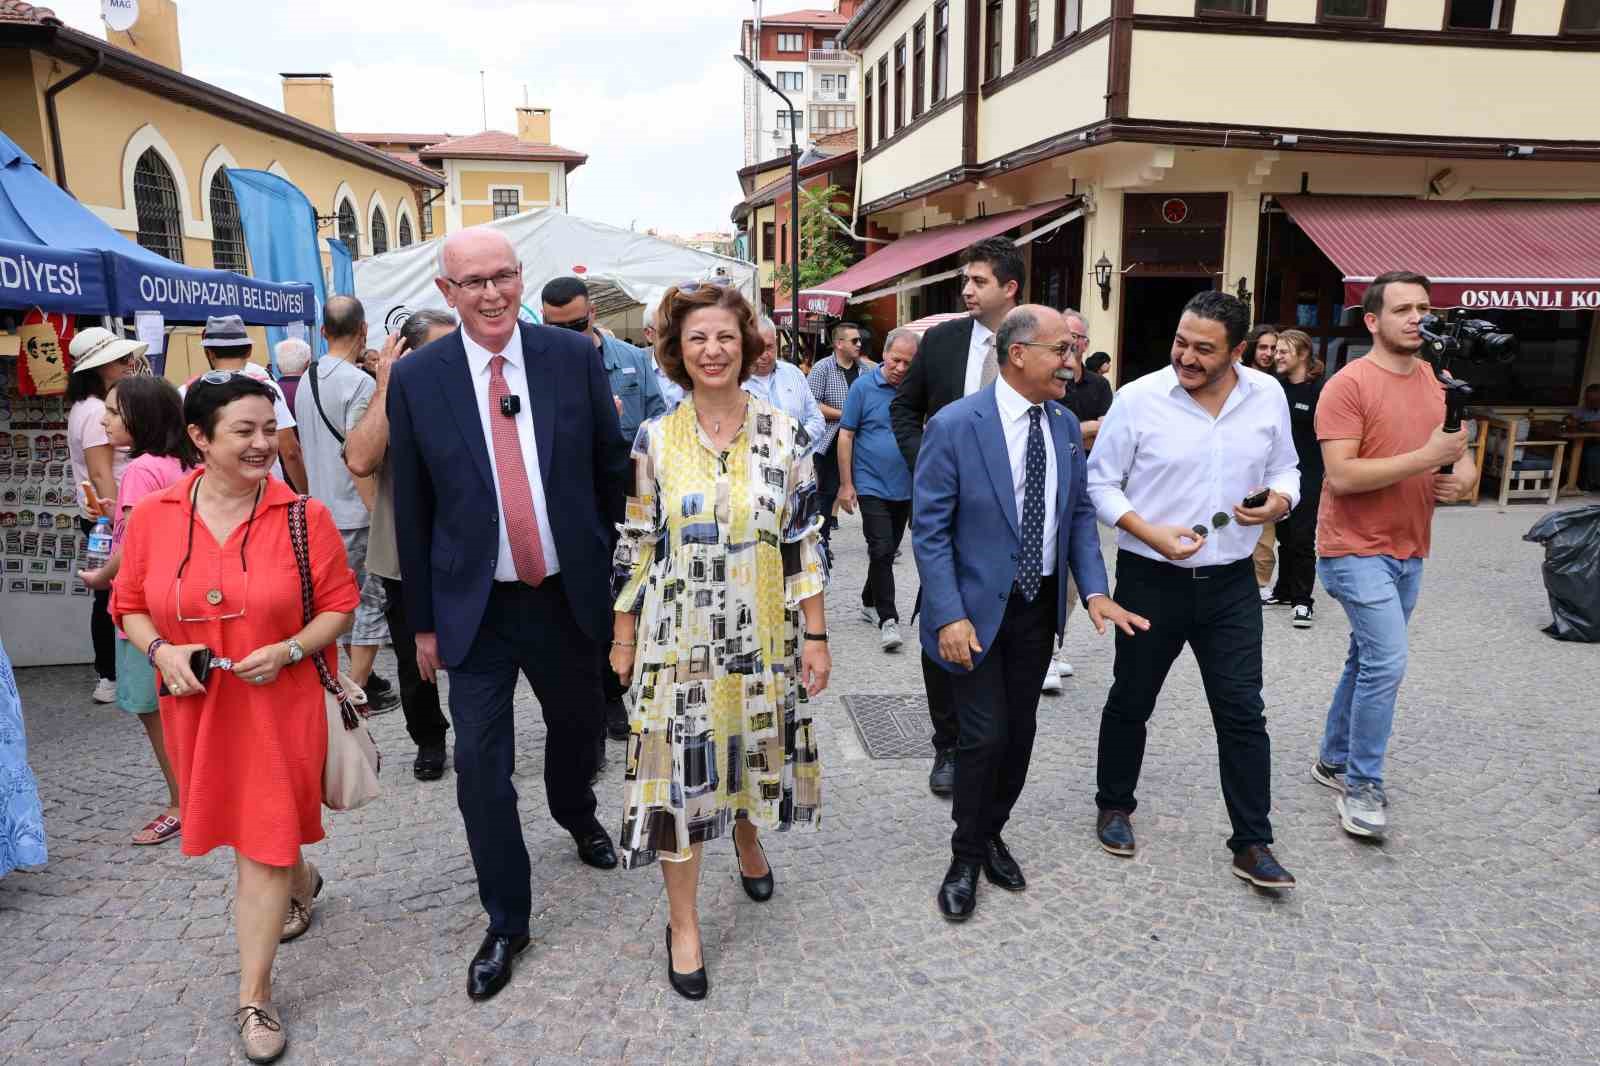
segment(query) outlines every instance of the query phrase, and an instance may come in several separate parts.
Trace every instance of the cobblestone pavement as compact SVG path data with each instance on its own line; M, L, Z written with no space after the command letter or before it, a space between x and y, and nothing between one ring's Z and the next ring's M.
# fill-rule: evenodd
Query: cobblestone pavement
M1007 836L1031 882L1017 897L983 886L975 920L947 927L932 900L948 858L949 808L925 791L926 762L866 759L836 694L921 691L915 646L885 656L856 611L865 553L855 519L845 519L830 609L837 667L832 690L816 702L827 782L823 831L768 839L779 892L767 906L742 896L728 841L709 847L701 903L713 994L701 1005L679 1000L663 979L665 900L657 871L599 873L579 864L569 839L549 820L540 782L543 729L525 688L519 706L523 822L535 863L533 946L498 999L475 1005L464 996L464 969L484 926L451 783L418 784L399 713L374 720L388 758L383 799L359 813L327 816L330 838L310 851L329 878L311 934L280 952L275 978L294 1063L761 1062L1087 1062L1588 1063L1600 1060L1599 760L1595 744L1600 658L1595 647L1549 640L1538 548L1518 539L1542 510L1486 506L1440 514L1388 764L1395 830L1384 846L1359 843L1339 830L1332 794L1306 776L1348 632L1341 610L1323 598L1314 631L1294 631L1284 608L1269 611L1266 651L1278 852L1301 886L1277 898L1230 877L1213 735L1192 657L1179 659L1155 717L1142 785L1137 859L1113 860L1092 839L1096 725L1110 675L1110 644L1076 616L1066 646L1077 671L1061 696L1045 697L1032 775ZM230 1024L237 974L230 923L231 855L129 847L128 835L158 809L163 791L141 730L124 714L90 704L86 668L23 671L33 764L44 792L51 864L0 880L0 1061L63 1063L242 1062ZM608 826L620 822L619 744L600 788ZM898 567L905 606L916 588L909 544Z

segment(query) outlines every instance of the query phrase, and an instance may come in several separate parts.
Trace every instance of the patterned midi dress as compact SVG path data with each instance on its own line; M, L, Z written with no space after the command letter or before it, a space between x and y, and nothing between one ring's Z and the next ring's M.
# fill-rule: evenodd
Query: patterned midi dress
M691 395L672 412L642 424L633 449L633 480L614 565L615 610L638 615L636 665L630 693L630 727L623 822L619 840L624 868L690 859L692 845L726 835L736 818L747 817L762 829L817 828L820 815L820 766L813 725L799 694L800 602L823 591L827 576L809 442L796 419L753 397L748 401L744 426L720 454L698 424Z

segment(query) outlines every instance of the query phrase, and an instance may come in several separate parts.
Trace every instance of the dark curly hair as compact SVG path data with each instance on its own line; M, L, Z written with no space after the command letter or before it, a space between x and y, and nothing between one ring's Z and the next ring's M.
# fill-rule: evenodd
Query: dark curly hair
M660 304L656 359L663 372L675 383L686 390L692 390L693 383L684 364L682 352L682 332L686 319L692 312L707 308L720 308L731 312L738 323L741 335L742 356L739 377L741 383L750 376L765 347L757 325L757 314L747 299L736 288L708 283L689 283L667 289Z

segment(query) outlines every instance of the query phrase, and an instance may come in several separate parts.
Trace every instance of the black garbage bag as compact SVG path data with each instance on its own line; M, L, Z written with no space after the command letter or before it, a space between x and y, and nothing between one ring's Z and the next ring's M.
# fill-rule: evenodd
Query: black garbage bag
M1544 545L1546 554L1543 575L1554 619L1543 631L1560 641L1600 642L1600 505L1590 505L1547 515L1535 524L1522 539Z

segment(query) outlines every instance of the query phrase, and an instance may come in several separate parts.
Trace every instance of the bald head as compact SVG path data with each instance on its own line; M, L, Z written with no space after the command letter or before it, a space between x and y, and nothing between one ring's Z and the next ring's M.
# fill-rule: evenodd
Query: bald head
M514 267L517 262L516 252L510 241L501 231L485 226L473 226L452 233L440 244L437 259L437 276L444 278L461 278L466 276L461 270L463 259L474 260L486 255L501 255Z
M1061 399L1065 393L1066 382L1061 373L1071 376L1069 362L1073 352L1066 320L1060 312L1042 305L1020 305L1007 313L996 333L997 349L1001 371L1007 383L1032 404Z
M457 312L464 331L475 341L494 353L503 350L515 333L522 294L521 268L514 248L504 234L497 230L481 226L467 228L450 235L440 244L438 287L449 306Z
M347 341L353 338L359 338L364 348L366 332L364 306L354 296L336 295L329 298L324 305L323 322L323 334L329 342Z

